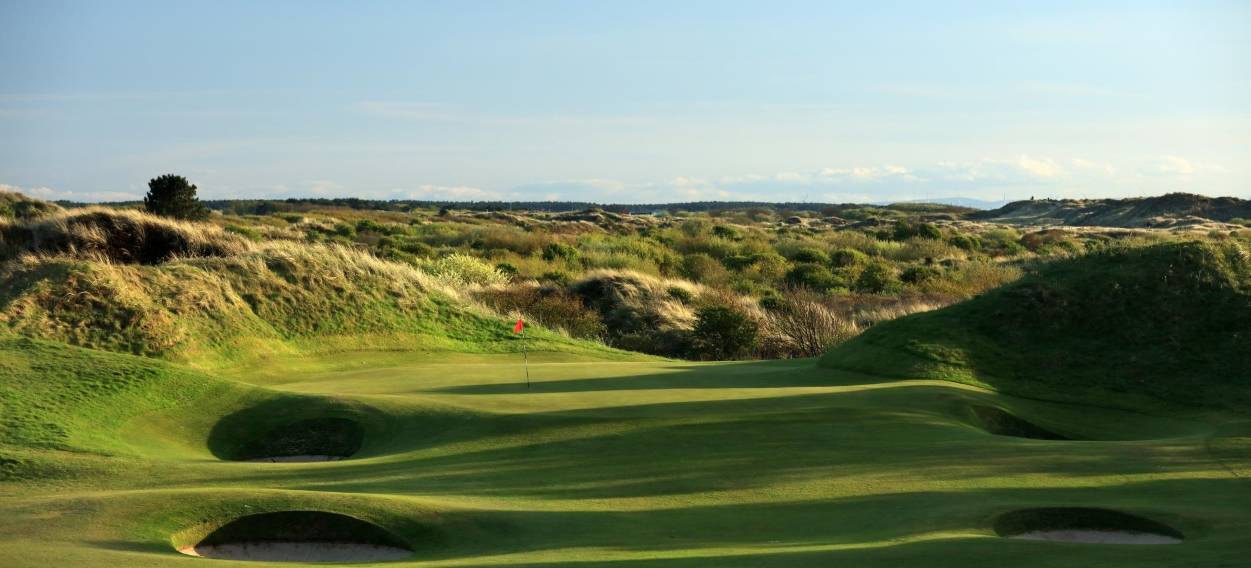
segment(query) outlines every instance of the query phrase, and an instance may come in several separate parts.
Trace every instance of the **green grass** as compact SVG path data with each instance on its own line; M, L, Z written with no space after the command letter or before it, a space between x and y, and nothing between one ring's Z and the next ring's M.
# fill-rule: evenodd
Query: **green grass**
M1146 413L1027 400L947 381L890 379L818 368L809 360L741 363L701 363L597 358L594 354L545 351L530 354L532 386L525 387L520 354L360 351L252 359L209 375L179 364L28 339L0 339L3 428L0 432L0 566L246 566L181 556L173 546L195 541L240 516L296 510L323 510L368 520L416 551L408 565L435 566L1037 566L1235 566L1249 553L1251 483L1235 474L1251 470L1251 424L1245 416L1216 409L1159 409ZM996 518L1013 510L1091 506L1132 513L1177 529L1187 537L1181 545L1157 547L1071 545L1003 539L995 535ZM217 455L248 443L249 434L284 423L330 416L359 423L365 438L355 458L334 463L276 464L223 461ZM987 434L970 419L970 407L999 408L1048 431L1087 441L1040 440Z
M1240 245L1191 242L1127 249L1114 249L1042 267L1037 273L965 303L881 324L829 352L821 359L822 366L896 377L921 377L956 381L1025 396L1130 408L1149 408L1164 405L1200 405L1245 410L1251 402L1251 257Z

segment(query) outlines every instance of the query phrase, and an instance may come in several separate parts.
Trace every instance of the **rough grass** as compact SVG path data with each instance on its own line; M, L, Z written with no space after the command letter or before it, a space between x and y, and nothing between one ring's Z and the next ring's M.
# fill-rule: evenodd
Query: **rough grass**
M1251 399L1251 333L1251 261L1246 250L1233 243L1175 243L1135 249L1114 249L1041 267L1036 274L972 300L947 308L882 324L824 355L821 365L886 375L954 380L1032 396L1100 401L1130 405L1147 398L1166 402L1244 408Z
M7 217L22 220L35 219L55 214L64 210L55 204L29 197L20 193L0 191L0 219Z
M124 264L159 264L180 258L197 257L221 257L241 254L252 249L247 239L209 224L177 221L136 211L99 208L88 208L64 212L34 220L0 220L0 260L8 260L23 255L68 255L76 258Z
M306 351L392 348L475 351L511 351L521 348L506 320L474 304L462 293L466 277L450 269L434 274L337 245L309 245L285 241L254 244L210 225L173 222L136 212L111 212L90 210L16 226L31 238L11 247L22 255L0 265L0 323L19 334L105 350L165 358L210 367L267 355ZM610 353L605 348L536 329L531 332L532 349L554 349Z

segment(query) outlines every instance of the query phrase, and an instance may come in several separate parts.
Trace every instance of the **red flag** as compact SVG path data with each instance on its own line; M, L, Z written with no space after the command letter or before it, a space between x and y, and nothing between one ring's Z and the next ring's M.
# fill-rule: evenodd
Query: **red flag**
M524 323L523 319L519 318L516 323L513 329L514 334L520 333L523 329Z

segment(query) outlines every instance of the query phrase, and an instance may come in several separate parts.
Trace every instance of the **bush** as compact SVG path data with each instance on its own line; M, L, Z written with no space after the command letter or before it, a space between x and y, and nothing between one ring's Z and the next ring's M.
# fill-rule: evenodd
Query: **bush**
M792 286L807 288L815 290L825 290L841 286L843 282L827 268L817 264L800 264L788 271L785 276L785 281Z
M835 311L821 302L821 298L815 294L801 290L794 290L784 298L778 297L773 300L762 335L763 355L771 358L814 357L823 354L825 350L854 336L859 331L855 323L838 315Z
M561 285L566 285L570 283L571 279L568 273L561 271L549 271L539 276L538 280L542 282L550 282Z
M433 260L419 259L415 266L424 272L436 277L444 282L455 286L474 285L489 285L502 284L508 281L509 277L483 261L468 255L456 253Z
M868 256L862 252L858 250L850 248L841 248L831 252L829 261L832 266L841 268L861 264L868 261Z
M386 234L389 232L386 227L375 221L367 219L363 219L356 222L355 229L358 232L371 232L379 234Z
M982 242L976 235L958 234L949 239L952 245L964 250L972 252L980 251L982 248Z
M855 289L860 292L867 293L886 293L895 291L899 288L900 284L893 267L886 263L878 261L868 264L860 274L855 283Z
M517 267L509 263L500 263L495 265L495 269L511 278L514 278L518 276L520 272Z
M355 228L351 225L344 223L339 223L334 226L333 233L340 236L350 238L354 237L356 234Z
M729 240L740 240L742 237L738 230L730 226L717 224L712 229L712 234L717 237Z
M542 254L542 258L550 262L559 260L568 261L574 260L578 256L578 251L575 247L562 243L555 242L550 243L543 247Z
M809 247L797 249L791 256L791 260L798 263L805 263L826 264L830 262L829 256L824 252L818 249Z
M746 357L756 345L758 325L745 314L728 306L715 305L702 308L696 312L696 323L691 333L693 353L701 359L726 360Z
M921 285L931 281L939 279L942 275L942 271L934 267L919 265L914 265L905 269L900 276L900 280L906 283L916 285Z
M189 183L185 177L171 174L165 174L149 181L149 190L144 199L144 208L150 213L163 216L187 220L202 220L208 217L209 211L196 197L197 186Z
M697 253L686 256L683 260L682 271L684 276L694 281L706 284L718 284L723 283L728 279L729 273L722 264L707 254Z
M674 286L667 289L667 295L672 298L684 304L689 304L694 300L694 296L692 292L684 288L676 286Z

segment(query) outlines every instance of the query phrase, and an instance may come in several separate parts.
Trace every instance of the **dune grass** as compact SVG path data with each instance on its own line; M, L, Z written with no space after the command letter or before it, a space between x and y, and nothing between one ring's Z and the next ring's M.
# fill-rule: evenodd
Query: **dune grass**
M1206 405L1244 410L1251 401L1251 298L1251 255L1241 245L1189 242L1128 249L1114 249L1044 266L1037 273L968 302L882 324L824 355L821 365L895 377L920 377L951 380L1049 400L1085 401L1108 406L1137 407L1163 404Z

